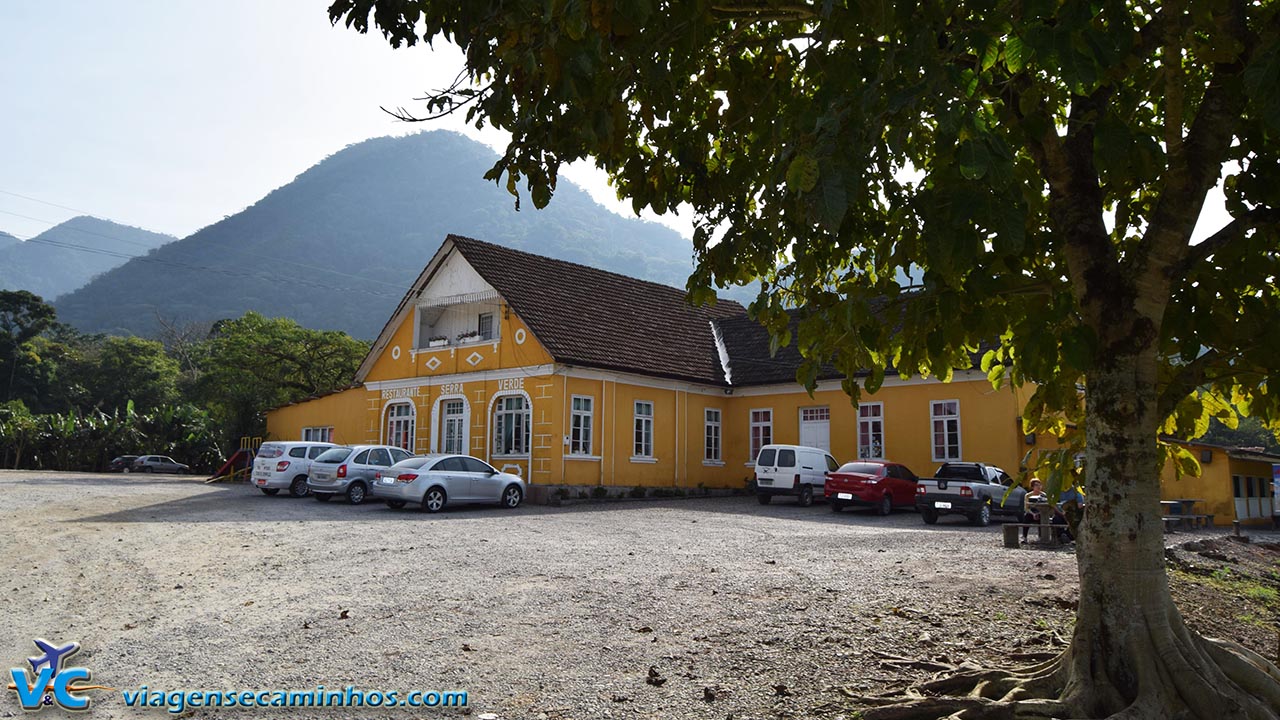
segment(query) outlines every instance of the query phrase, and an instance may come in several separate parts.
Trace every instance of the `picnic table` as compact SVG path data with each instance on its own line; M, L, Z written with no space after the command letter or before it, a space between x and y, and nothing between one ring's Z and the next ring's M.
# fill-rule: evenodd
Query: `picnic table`
M1042 544L1053 546L1060 545L1059 533L1068 527L1062 523L1054 524L1053 519L1058 507L1054 504L1047 502L1030 502L1027 507L1033 512L1038 513L1039 523L1007 523L1003 524L1004 542L1005 547L1015 548L1019 546L1018 535L1023 528L1034 529L1038 535L1038 541Z
M1194 512L1196 505L1205 503L1204 499L1178 498L1167 500L1161 500L1160 503L1164 514L1162 518L1166 531L1174 526L1203 527L1207 528L1213 525L1214 515Z

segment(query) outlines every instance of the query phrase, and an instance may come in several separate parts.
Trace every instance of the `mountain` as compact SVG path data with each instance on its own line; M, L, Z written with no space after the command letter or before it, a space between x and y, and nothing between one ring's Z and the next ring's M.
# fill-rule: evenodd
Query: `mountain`
M79 216L57 225L24 242L5 234L0 234L0 289L27 290L49 300L79 288L96 276L120 266L130 257L143 254L177 238L87 216Z
M185 322L237 317L251 309L272 316L287 316L308 327L342 330L360 338L373 338L417 275L450 232L683 288L692 267L692 243L663 225L618 216L596 203L585 191L563 180L548 208L536 211L526 193L517 213L510 194L482 177L498 158L490 148L452 132L434 131L402 137L374 139L348 147L329 157L243 211L103 275L55 303L60 319L83 330L148 334L155 330L156 314Z

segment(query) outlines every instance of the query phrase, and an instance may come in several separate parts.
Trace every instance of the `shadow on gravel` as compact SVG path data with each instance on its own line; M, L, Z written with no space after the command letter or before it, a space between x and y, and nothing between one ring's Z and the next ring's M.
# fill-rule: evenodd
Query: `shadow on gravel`
M339 497L323 504L309 497L293 498L285 494L266 496L245 485L214 484L200 487L198 494L124 510L79 518L68 522L110 523L193 522L378 522L448 522L477 520L492 521L518 517L559 516L650 511L738 516L785 523L803 522L823 526L846 526L890 532L932 530L940 532L998 532L997 522L986 528L973 527L957 516L954 523L945 517L935 526L926 526L917 513L903 510L884 518L870 511L848 511L833 513L826 504L819 503L807 508L780 503L760 507L752 496L649 500L578 504L564 507L527 505L511 510L492 505L454 505L437 514L422 513L413 505L396 511L373 499L359 506L351 506ZM132 481L114 481L123 485Z

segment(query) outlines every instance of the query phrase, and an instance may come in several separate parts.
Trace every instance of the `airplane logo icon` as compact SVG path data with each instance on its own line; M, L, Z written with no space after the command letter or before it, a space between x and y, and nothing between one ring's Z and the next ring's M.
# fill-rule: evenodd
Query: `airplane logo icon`
M35 639L34 643L44 654L40 656L26 658L32 667L32 672L38 675L42 667L47 667L51 669L51 677L55 676L61 670L66 659L80 650L80 643L72 642L64 646L58 647L42 639Z
M89 690L114 690L105 686L84 684L91 680L91 671L84 667L66 667L67 660L81 649L79 642L72 642L65 645L57 645L42 639L35 639L34 643L43 654L27 658L31 671L19 667L10 669L11 682L6 686L16 694L20 705L25 710L36 710L56 705L65 710L85 710L90 704L90 699L79 694Z

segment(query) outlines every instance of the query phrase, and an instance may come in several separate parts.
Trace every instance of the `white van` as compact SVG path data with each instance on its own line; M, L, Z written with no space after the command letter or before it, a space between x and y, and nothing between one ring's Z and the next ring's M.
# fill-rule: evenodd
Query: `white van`
M760 449L755 465L755 480L758 502L763 505L769 503L775 495L797 496L799 505L808 506L812 504L814 496L822 497L827 472L837 470L840 465L832 456L820 448L792 445L766 445Z
M281 489L288 489L292 497L305 497L308 493L307 481L312 462L325 451L336 446L333 443L299 441L295 442L266 442L261 445L254 460L251 483L266 495L276 495Z

